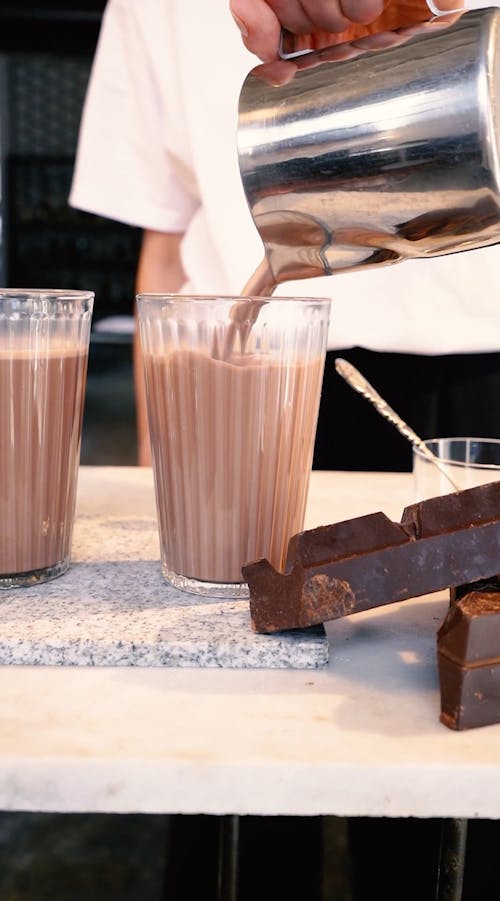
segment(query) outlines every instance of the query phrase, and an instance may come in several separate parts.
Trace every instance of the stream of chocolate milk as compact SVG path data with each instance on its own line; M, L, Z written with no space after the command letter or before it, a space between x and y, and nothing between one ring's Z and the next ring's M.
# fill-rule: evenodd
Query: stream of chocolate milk
M252 276L231 309L229 327L226 323L215 330L210 352L181 347L164 355L143 354L149 403L149 423L154 466L162 559L165 569L182 576L206 582L242 583L241 565L265 556L277 569L284 569L289 539L302 529L310 474L325 355L290 364L248 351L250 333L264 304L276 286L265 260Z
M278 284L271 272L269 265L265 257L245 285L241 293L242 296L255 297L268 297L272 295Z
M250 333L251 329L257 318L261 308L266 301L259 302L256 298L263 298L270 297L277 286L265 257L244 287L240 295L244 300L235 302L231 310L231 317L229 325L223 336L215 333L211 351L213 357L219 359L226 359L230 356L238 342L242 352L244 352Z
M75 503L80 446L81 424L87 365L87 352L75 352L74 344L71 349L60 348L49 356L37 359L28 351L12 351L0 347L0 420L2 431L0 446L0 575L11 575L50 567L65 559L69 554Z

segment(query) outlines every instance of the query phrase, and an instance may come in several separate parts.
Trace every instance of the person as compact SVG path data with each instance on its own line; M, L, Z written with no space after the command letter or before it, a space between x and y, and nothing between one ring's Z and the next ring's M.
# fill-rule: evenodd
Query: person
M370 20L380 15L381 0L311 0L307 3L287 0L217 0L108 0L84 105L69 203L74 207L144 229L137 271L137 292L239 294L262 259L263 249L245 198L238 167L237 142L238 97L246 75L260 61L275 58L281 26L300 32L315 46L345 38L344 26L371 29ZM313 466L325 469L392 470L411 469L411 446L335 373L334 359L338 354L354 363L423 438L459 435L500 436L500 309L495 296L500 249L490 247L472 252L281 284L275 295L332 296L332 315ZM385 863L371 832L368 843L360 820L350 824L353 849L362 846L368 866L356 868L353 878L359 897L363 897L363 878L376 885L377 868ZM412 839L404 832L406 848L421 843L421 867L411 869L417 887L434 870L437 822L430 836L424 823L416 821ZM139 465L151 464L139 343L135 336L135 355ZM400 825L377 823L376 830L393 850ZM400 883L391 895L387 869L380 874L384 898L399 897ZM292 8L309 11L305 23L278 12ZM303 859L300 844L287 846L288 859ZM418 897L430 897L428 881ZM340 19L323 18L329 8ZM318 857L311 853L310 873ZM275 890L286 896L283 882ZM427 848L430 867L423 865ZM311 851L316 831L306 846ZM393 14L394 5L383 4Z
M239 91L246 76L259 60L245 45L227 3L220 0L208 8L204 0L110 0L106 8L83 111L69 204L144 229L137 275L137 291L238 294L263 257L262 244L247 205L239 173L236 141ZM500 423L492 397L498 397L500 373L500 313L495 297L499 249L493 246L472 252L281 284L274 294L333 296L327 360L313 463L315 468L398 470L411 468L411 446L335 373L334 358L339 354L352 361L423 438L470 434L499 437ZM139 463L147 465L150 459L140 357L136 352ZM231 9L238 19L263 0L233 0ZM253 35L249 25L247 42L264 57L271 53ZM379 10L379 0L364 0L367 7ZM278 0L267 0L272 12ZM270 45L278 38L275 26Z

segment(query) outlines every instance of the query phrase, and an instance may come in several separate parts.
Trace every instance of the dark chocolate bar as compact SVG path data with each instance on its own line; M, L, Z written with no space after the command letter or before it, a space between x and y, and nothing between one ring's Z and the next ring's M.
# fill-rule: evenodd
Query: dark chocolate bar
M380 512L299 533L291 539L284 573L277 572L265 558L246 564L241 571L249 586L251 623L255 631L265 633L306 627L375 607L490 577L500 571L500 480L484 485L423 501L405 508L400 524L393 522Z
M440 721L450 729L461 730L488 725L500 722L500 579L493 580L469 585L467 593L458 595L450 608L437 634L437 654L441 701Z

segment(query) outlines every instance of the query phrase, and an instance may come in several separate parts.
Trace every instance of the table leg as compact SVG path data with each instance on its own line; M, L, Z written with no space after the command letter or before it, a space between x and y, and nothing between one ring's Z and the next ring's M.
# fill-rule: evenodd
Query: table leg
M468 823L467 819L444 819L442 823L440 853L436 893L436 901L461 901L462 896L466 854L467 830Z
M176 814L168 817L167 839L165 853L165 868L162 901L190 901L194 898L210 901L216 901L219 864L220 838L220 818L214 815Z
M220 818L219 839L218 882L217 901L236 901L238 892L238 869L239 835L239 815L227 815Z

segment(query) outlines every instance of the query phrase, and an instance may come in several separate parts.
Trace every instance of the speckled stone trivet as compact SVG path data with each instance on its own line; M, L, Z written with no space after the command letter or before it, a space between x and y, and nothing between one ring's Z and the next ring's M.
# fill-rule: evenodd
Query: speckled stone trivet
M0 591L0 664L160 666L258 668L319 668L328 663L328 643L323 627L265 636L254 633L251 628L248 601L202 598L180 591L165 583L160 570L157 524L155 518L79 517L75 524L73 540L73 561L69 571L59 578L35 587Z

